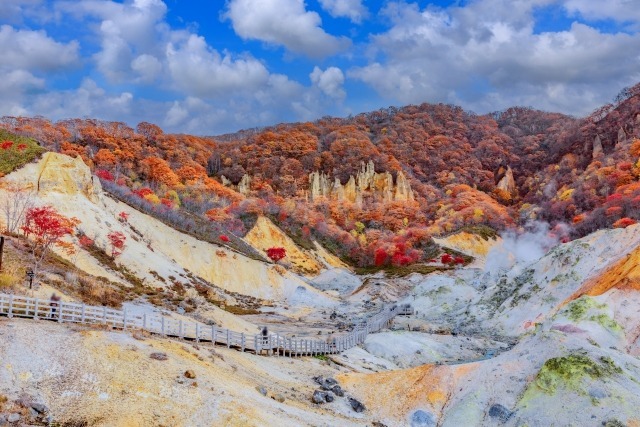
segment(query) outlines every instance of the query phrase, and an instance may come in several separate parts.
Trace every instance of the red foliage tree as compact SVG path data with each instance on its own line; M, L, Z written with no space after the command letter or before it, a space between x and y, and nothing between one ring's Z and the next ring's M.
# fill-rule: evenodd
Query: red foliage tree
M139 189L133 191L133 193L137 195L138 197L143 198L146 196L155 194L152 189L145 187L143 187Z
M444 264L449 264L453 262L454 261L452 256L450 254L446 253L441 256L441 262Z
M388 256L387 251L383 248L377 248L374 253L374 262L376 266L382 266L387 262Z
M33 272L37 275L41 264L50 249L55 246L60 248L70 255L75 251L73 245L62 240L65 236L73 235L75 227L81 222L76 218L68 218L60 214L51 206L44 206L40 207L33 207L27 210L24 224L21 228L26 237L30 238L32 252Z
M117 256L121 255L125 247L126 236L121 232L111 231L107 236L111 250L111 254L112 258L116 258Z
M112 173L107 170L101 169L99 169L95 171L95 175L99 177L100 179L108 181L113 181L114 179L114 175L113 177Z
M128 220L129 214L123 211L118 214L118 220L121 222L125 222L125 224Z
M282 259L286 256L286 252L285 248L279 247L273 247L266 250L267 255L272 261L277 262Z
M228 236L224 235L220 235L219 238L221 241L225 242L229 242L230 240Z
M93 246L94 244L94 240L83 234L79 239L79 244L83 247L87 248Z

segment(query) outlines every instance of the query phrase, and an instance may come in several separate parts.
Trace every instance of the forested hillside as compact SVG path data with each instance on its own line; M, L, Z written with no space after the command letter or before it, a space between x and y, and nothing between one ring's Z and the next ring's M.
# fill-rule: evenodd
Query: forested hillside
M299 244L307 247L316 239L347 262L360 267L402 265L433 260L431 237L466 227L471 230L500 230L541 218L556 227L562 238L576 238L599 228L626 226L640 219L640 163L640 84L624 90L613 103L582 119L520 107L480 116L449 105L423 105L384 109L343 119L326 117L315 122L285 124L216 137L166 134L156 125L140 122L135 129L123 123L84 119L65 120L54 123L44 118L2 117L0 126L13 134L34 139L47 149L83 158L111 193L164 219L217 240L223 233L242 238L259 215L269 216Z

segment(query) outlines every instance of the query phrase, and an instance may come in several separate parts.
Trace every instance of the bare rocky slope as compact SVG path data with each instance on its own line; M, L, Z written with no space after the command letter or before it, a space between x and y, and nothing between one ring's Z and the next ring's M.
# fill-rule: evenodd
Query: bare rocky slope
M127 248L114 264L106 264L78 245L78 253L66 258L82 273L103 277L116 289L144 289L124 303L131 309L161 311L177 317L185 316L252 333L263 323L292 336L330 336L348 328L389 302L411 303L417 313L396 319L390 329L369 336L363 345L323 360L309 357L295 359L259 356L227 349L93 327L0 317L0 423L46 425L151 426L265 425L510 426L640 426L640 291L638 264L640 253L640 226L600 231L569 243L539 245L539 256L518 257L521 243L509 237L484 240L470 233L456 233L437 242L476 257L476 262L449 271L393 277L380 273L357 277L319 246L315 250L301 249L266 218L261 218L245 240L261 251L271 244L284 245L292 255L291 270L247 257L225 246L206 243L178 231L107 196L81 161L49 152L37 163L31 164L2 179L35 191L37 204L50 204L63 214L81 219L80 229L104 248L109 230L121 231L127 238ZM319 385L312 377L334 377L346 393L320 405L311 399ZM64 278L48 272L36 294L45 297ZM126 222L118 219L121 211L129 214ZM1 190L0 201L9 194Z

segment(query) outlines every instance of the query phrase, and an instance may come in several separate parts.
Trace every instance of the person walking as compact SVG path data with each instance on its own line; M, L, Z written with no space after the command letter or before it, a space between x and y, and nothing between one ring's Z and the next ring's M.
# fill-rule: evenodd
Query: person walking
M61 298L62 297L58 296L55 292L51 295L50 302L51 312L50 316L51 318L55 318L57 309L59 305Z

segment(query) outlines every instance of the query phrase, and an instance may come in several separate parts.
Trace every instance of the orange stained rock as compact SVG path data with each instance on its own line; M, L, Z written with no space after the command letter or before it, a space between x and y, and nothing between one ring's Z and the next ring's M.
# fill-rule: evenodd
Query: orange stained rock
M625 290L633 290L640 291L640 248L636 248L631 253L608 268L598 276L587 281L561 305L564 305L575 299L583 295L594 296L599 296L614 288Z
M456 389L460 380L466 377L478 367L478 362L458 365L424 365L419 367L403 370L370 374L354 373L339 374L336 378L343 387L360 400L378 416L386 416L401 418L418 407L427 407L436 414L440 412Z

